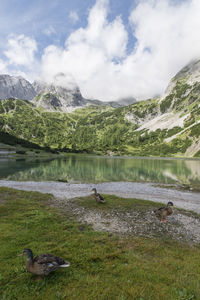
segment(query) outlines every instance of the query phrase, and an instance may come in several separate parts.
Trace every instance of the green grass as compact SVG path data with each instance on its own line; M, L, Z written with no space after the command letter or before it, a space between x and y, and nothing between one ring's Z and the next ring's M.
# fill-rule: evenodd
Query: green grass
M105 199L106 200L106 204L97 204L94 200L92 196L83 197L77 198L78 203L83 207L93 209L93 208L101 210L119 209L120 211L132 209L143 211L146 211L147 208L158 208L163 205L162 203L154 202L146 200L127 198L121 198L114 195L102 195Z
M51 196L33 192L17 191L12 189L0 188L0 234L1 238L0 257L0 300L23 299L53 299L73 299L92 300L96 299L119 300L135 299L152 300L178 300L200 299L200 251L199 247L190 247L183 244L157 239L152 239L137 237L120 237L106 233L94 232L90 227L84 226L84 231L80 231L77 222L55 209L48 206L47 201ZM47 252L59 255L71 262L71 266L51 274L42 281L35 281L33 276L25 271L25 257L19 256L26 247L32 248L35 254ZM116 205L130 205L130 199L119 200ZM108 203L113 204L118 200L109 196ZM135 204L139 205L138 199Z

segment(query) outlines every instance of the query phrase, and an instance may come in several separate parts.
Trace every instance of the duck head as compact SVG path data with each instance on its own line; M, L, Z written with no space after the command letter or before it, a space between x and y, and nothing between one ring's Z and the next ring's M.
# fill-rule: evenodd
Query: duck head
M172 202L168 202L167 205L168 206L173 206L173 203Z
M96 194L97 192L96 188L93 188L91 191Z
M33 253L31 249L27 248L28 249L24 249L23 254L24 255L26 255L28 259L31 259L32 261L33 257Z

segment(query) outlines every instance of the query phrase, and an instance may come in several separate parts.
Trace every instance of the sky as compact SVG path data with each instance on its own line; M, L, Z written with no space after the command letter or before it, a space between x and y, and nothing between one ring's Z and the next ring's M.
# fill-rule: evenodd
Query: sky
M139 100L153 97L163 93L172 77L182 68L192 60L200 58L200 0L194 0L72 0L0 0L0 74L20 75L30 81L40 80L52 83L55 79L62 78L59 84L67 88L79 86L83 97L105 101L116 100L130 97L134 97ZM57 76L62 73L65 76Z

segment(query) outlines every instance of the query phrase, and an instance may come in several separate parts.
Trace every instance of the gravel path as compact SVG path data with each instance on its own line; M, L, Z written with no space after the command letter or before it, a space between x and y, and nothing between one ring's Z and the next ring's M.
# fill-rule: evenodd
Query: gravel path
M81 225L80 227L83 231L82 225L87 224L91 225L95 231L106 231L112 233L137 235L152 237L166 237L192 244L200 243L200 218L191 212L177 210L176 207L194 211L200 213L200 193L196 193L189 191L181 191L173 189L163 188L150 183L115 182L96 184L75 184L55 182L27 182L8 181L0 180L0 186L4 186L29 191L35 191L52 194L54 198L50 200L49 205L60 208L67 214L73 215ZM98 206L92 209L82 207L72 198L90 195L92 187L96 187L100 193L109 194L114 194L126 198L137 198L166 203L170 201L174 202L173 215L169 217L167 224L159 221L153 212L154 208L150 206L146 211L142 212L138 210L132 209L128 211L123 211L118 208L101 211Z
M172 201L176 207L194 211L200 214L200 193L197 193L189 191L181 191L174 189L162 188L151 183L123 182L114 182L95 184L75 184L56 182L39 182L27 181L23 182L19 181L12 181L0 180L0 186L4 186L28 191L37 191L43 193L49 193L54 195L54 197L62 199L71 199L77 197L86 196L91 194L91 189L95 186L100 193L108 194L112 194L126 198L135 198L155 201L156 202L160 202L167 203L168 201Z

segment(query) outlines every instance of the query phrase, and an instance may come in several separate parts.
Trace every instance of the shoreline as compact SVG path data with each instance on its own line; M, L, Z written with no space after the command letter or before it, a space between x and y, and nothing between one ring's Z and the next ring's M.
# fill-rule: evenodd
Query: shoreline
M86 184L72 183L66 183L51 181L42 181L38 182L32 181L16 181L0 180L0 186L8 187L28 191L37 191L43 193L47 193L51 194L56 198L64 200L68 200L74 198L87 196L91 194L91 190L93 187L97 187L98 192L105 194L112 194L124 198L134 198L144 200L148 200L156 202L166 203L171 200L174 203L175 207L193 211L200 214L200 193L196 192L186 191L180 191L176 189L164 188L158 186L154 183L123 182L108 182L95 184L93 183Z
M101 154L97 153L73 152L59 152L59 154L54 154L46 153L38 155L33 154L32 156L29 152L29 154L23 154L9 153L2 154L0 150L0 159L3 158L11 159L22 158L26 159L27 158L33 158L42 159L47 158L51 159L64 158L68 155L72 155L91 156L106 158L131 159L144 159L149 160L153 159L160 160L187 160L200 161L200 157L184 156L166 156L168 157L162 156L136 156L126 155L121 155L115 154L117 155ZM26 150L29 151L29 149Z

